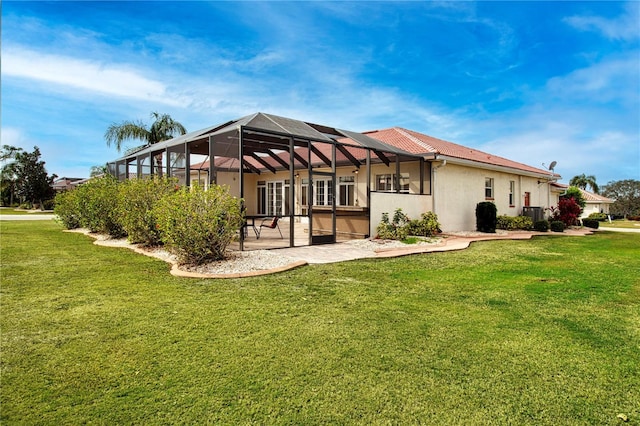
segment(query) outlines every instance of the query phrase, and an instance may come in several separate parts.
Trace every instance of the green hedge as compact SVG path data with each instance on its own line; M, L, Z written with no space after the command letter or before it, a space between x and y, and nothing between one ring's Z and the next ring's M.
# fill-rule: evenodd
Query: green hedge
M243 222L243 216L241 210L241 200L231 196L227 187L212 185L207 191L199 186L188 188L184 187L179 190L160 199L153 209L153 213L157 219L163 242L171 252L177 255L179 262L191 264L199 264L224 258L226 249Z
M514 216L502 215L497 217L497 229L508 230L529 230L533 229L533 221L530 217L526 216Z
M557 220L555 221L551 221L550 223L550 227L551 231L556 232L563 232L565 228L565 224L563 221Z
M546 232L549 230L550 226L549 221L545 220L535 221L533 228L535 231L542 232Z
M495 233L496 229L497 221L497 208L495 204L491 202L481 202L477 204L475 213L476 215L476 227L478 231L488 233Z

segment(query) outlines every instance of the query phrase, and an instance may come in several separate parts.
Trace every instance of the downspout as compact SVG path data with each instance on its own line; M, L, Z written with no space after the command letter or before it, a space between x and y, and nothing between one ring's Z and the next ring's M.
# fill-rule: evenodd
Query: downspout
M437 215L436 208L436 200L437 190L436 173L439 168L446 166L448 160L444 159L442 163L436 167L432 167L432 209L433 213ZM437 160L437 155L436 158Z

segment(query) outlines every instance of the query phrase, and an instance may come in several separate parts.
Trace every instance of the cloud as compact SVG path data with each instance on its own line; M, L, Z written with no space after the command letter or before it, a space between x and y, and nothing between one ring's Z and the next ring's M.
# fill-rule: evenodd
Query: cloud
M565 22L577 29L583 31L595 31L600 33L609 39L616 40L636 40L640 38L640 3L634 1L626 4L624 13L614 19L608 19L600 16L586 15L575 15L564 19Z
M182 103L169 94L165 85L158 81L144 76L137 71L122 65L105 64L98 61L77 59L72 57L48 54L23 48L8 47L3 49L2 68L3 79L8 76L48 83L98 93L102 95L155 102L161 104L178 106Z

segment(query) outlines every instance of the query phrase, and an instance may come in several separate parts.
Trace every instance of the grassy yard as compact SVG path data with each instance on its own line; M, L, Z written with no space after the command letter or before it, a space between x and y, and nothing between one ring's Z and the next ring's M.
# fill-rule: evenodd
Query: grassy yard
M40 214L53 214L53 212L51 211L45 211L33 210L29 211L25 210L17 210L12 208L8 208L2 207L4 208L0 208L0 215L19 215Z
M1 222L1 381L0 420L5 424L420 424L618 424L617 414L628 415L629 424L640 424L640 235L605 232L586 237L549 236L527 241L478 242L465 251L304 267L286 273L251 279L217 281L172 278L165 263L122 249L98 247L87 236L62 232L54 222Z
M621 228L640 229L640 221L632 221L624 219L618 219L620 220L615 220L610 223L607 221L600 222L600 227L606 228L607 227Z

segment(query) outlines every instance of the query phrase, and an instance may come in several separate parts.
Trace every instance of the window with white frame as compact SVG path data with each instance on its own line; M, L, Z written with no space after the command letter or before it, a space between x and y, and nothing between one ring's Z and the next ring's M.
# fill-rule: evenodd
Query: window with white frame
M313 185L314 187L314 205L321 206L329 206L333 204L334 191L333 188L333 181L330 179L314 179Z
M339 205L344 206L355 206L355 181L354 176L343 176L339 178L338 190L339 198Z
M515 206L515 181L510 181L509 192L509 206Z
M494 179L492 178L485 178L485 198L488 199L493 199L494 197Z
M401 193L409 193L410 183L410 177L409 173L401 173L398 180L396 174L380 174L376 175L376 191L385 192L395 192L397 187Z

